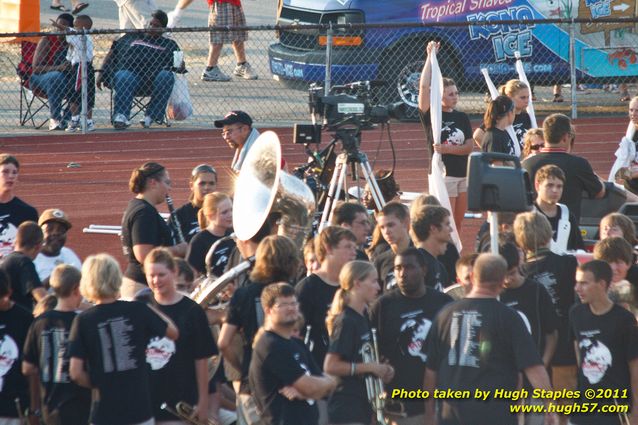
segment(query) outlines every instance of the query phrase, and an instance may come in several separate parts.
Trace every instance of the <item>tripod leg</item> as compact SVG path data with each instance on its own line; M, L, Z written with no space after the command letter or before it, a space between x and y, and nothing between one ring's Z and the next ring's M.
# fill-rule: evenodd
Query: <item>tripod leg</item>
M370 165L366 157L361 162L361 166L365 179L374 201L378 211L380 211L385 205L385 201L378 185L375 178Z
M337 184L335 196L339 197L343 188L344 188L346 183L347 169L347 157L345 154L341 154L344 156L340 156L339 160L341 160L339 178ZM333 197L333 199L330 207L330 211L328 221L331 224L334 216L334 211L336 207L337 203Z
M331 214L334 201L334 197L338 181L341 182L341 173L343 172L345 163L341 160L343 159L340 154L335 163L335 167L327 193L327 197L325 202L321 220L319 228L320 233L329 223L329 218Z

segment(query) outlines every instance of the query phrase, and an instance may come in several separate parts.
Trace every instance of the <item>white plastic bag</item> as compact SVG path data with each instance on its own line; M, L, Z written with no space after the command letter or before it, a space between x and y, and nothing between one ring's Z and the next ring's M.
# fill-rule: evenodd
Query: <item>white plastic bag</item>
M168 102L167 111L167 117L172 120L179 121L184 120L191 116L193 112L193 110L189 92L187 80L185 74L174 73L175 79L173 88Z

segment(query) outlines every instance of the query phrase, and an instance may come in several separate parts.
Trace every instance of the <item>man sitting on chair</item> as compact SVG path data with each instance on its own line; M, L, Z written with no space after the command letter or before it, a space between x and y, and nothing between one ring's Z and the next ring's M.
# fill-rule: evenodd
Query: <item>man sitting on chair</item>
M129 120L133 98L137 95L150 96L150 101L146 107L145 116L139 123L147 129L154 122L160 124L165 123L165 112L174 82L173 67L173 52L181 50L174 40L163 37L162 28L166 28L168 20L166 13L161 10L157 10L152 13L148 31L144 33L129 33L114 42L102 65L103 72L96 80L97 87L101 89L103 83L115 91L114 98L113 123L114 129L124 129L130 126ZM184 68L183 61L180 68Z

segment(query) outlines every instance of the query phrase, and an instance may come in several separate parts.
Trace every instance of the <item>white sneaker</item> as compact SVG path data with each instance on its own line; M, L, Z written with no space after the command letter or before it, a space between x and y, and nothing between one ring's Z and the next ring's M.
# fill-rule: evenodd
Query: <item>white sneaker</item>
M50 117L49 124L49 131L61 130L63 129L61 121L51 118Z
M208 70L205 69L200 78L204 81L230 81L231 79L229 76L222 72L218 66L216 66Z
M140 120L140 123L143 128L150 128L153 120L152 120L150 116L145 116L144 118Z
M94 122L91 118L91 120L87 120L87 126L86 131L89 132L93 132L95 131L95 127Z
M119 130L124 129L125 129L130 126L130 123L126 117L122 114L118 114L114 117L113 122L113 124L114 128Z
M67 132L72 132L81 131L81 127L80 122L79 120L71 120L65 130Z
M254 71L249 63L245 62L244 64L240 65L236 65L233 72L234 75L242 78L248 80L253 80L258 79L258 75Z

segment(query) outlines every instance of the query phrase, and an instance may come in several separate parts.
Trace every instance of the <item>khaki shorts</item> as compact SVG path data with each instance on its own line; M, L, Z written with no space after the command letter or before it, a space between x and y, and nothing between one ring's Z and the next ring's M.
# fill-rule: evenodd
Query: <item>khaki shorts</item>
M452 177L446 176L444 179L449 198L456 198L461 193L467 193L467 177Z

